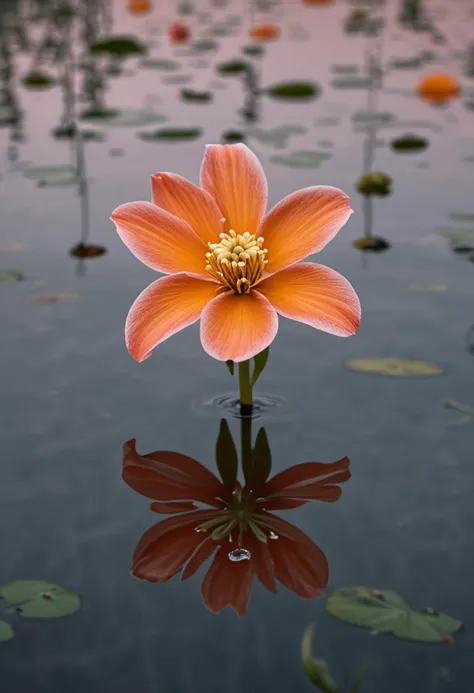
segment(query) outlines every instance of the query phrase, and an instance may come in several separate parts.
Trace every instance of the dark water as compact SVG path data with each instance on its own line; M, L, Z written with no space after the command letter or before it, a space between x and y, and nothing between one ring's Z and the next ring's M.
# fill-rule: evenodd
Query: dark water
M353 187L362 169L364 134L354 132L351 114L366 107L367 91L331 89L331 65L352 63L362 66L370 38L344 35L342 24L351 7L342 2L323 9L291 3L257 17L280 25L283 38L269 45L260 65L262 84L288 79L312 79L324 88L319 100L297 105L260 98L260 128L297 124L307 128L307 135L293 136L283 152L253 139L247 140L264 165L270 183L270 206L295 189L321 183L335 185L350 193L355 214L319 258L348 278L360 296L364 315L357 335L344 341L283 319L257 392L285 402L258 421L267 429L276 472L294 463L350 457L353 476L337 504L312 503L287 515L325 551L331 568L328 590L354 584L393 589L407 596L416 608L430 606L461 619L467 628L455 637L455 646L417 644L347 626L324 613L324 600L303 601L282 587L275 597L256 584L244 618L228 610L216 616L206 611L199 596L203 570L190 581L154 585L136 581L130 574L131 555L139 537L156 520L145 501L121 481L121 445L134 437L140 452L165 448L190 455L214 469L214 444L223 410L205 404L217 396L236 393L237 382L202 350L196 325L161 345L149 360L137 365L126 350L122 331L127 310L139 292L157 277L123 247L108 216L121 202L149 198L148 175L158 170L176 172L196 182L205 142L219 142L223 130L249 127L237 113L245 98L239 78L225 78L211 105L180 102L179 86L162 84L164 72L139 68L135 58L127 59L122 76L107 76L106 106L140 109L159 96L155 111L169 117L168 126L202 126L204 136L190 143L150 143L139 140L135 132L156 127L89 126L106 132L107 141L84 143L90 213L90 241L108 248L107 255L79 263L67 253L81 238L81 203L77 188L40 188L6 157L15 146L19 161L36 165L69 164L75 142L52 139L49 131L59 125L63 104L60 86L40 92L24 89L19 80L34 63L34 53L13 52L11 84L23 112L24 142L11 143L12 127L1 127L1 244L22 243L23 252L0 254L1 269L19 269L26 280L1 284L1 383L2 461L0 467L0 583L40 577L80 593L84 608L71 618L45 622L15 618L16 638L0 645L1 693L227 691L267 691L311 690L300 661L300 638L309 621L317 624L313 649L327 661L342 690L348 690L358 666L367 665L362 691L465 693L472 683L473 469L473 424L449 427L461 414L445 409L447 398L474 406L474 358L465 345L472 322L473 266L466 255L455 255L435 228L457 226L447 218L451 212L473 213L474 119L463 98L437 109L410 95L423 73L445 70L460 79L465 95L474 85L463 73L463 56L473 24L468 1L435 6L447 42L433 46L429 35L401 29L397 24L398 3L388 3L378 12L385 17L384 60L412 56L424 49L434 50L439 59L416 70L390 71L378 98L378 110L393 112L401 121L421 121L415 132L431 140L427 151L399 156L387 146L376 148L374 168L391 174L394 194L374 202L374 232L393 243L388 253L367 256L351 247L364 228L362 200ZM250 21L237 2L224 8L198 7L211 13L206 24L185 16L196 35L234 13L244 17L232 35L219 39L219 52L204 56L209 67L194 67L161 35L176 14L173 2L159 6L147 18L130 16L121 0L111 4L113 31L155 41L154 56L178 59L197 90L217 79L213 64L239 55ZM421 359L444 366L446 375L425 379L385 378L351 372L342 365L347 358L381 356ZM269 161L273 155L297 149L318 149L320 140L331 140L333 157L316 169L289 168ZM42 22L26 20L36 3L2 3L2 21L22 11L23 27L33 43L41 38ZM25 300L34 293L79 293L79 301L39 305ZM378 138L388 142L405 127L379 129ZM443 292L412 291L412 285L444 284ZM316 119L337 118L337 125L315 126ZM236 438L240 422L227 415ZM112 148L123 148L124 156L110 157ZM74 51L84 50L76 37Z

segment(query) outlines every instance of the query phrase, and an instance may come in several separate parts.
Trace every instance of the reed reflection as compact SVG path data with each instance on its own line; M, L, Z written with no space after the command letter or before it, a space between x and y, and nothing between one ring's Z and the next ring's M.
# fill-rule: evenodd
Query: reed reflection
M342 491L340 484L350 479L349 458L345 457L333 463L309 462L294 465L271 477L272 457L265 428L261 427L253 442L250 416L241 420L240 449L240 468L242 481L239 480L239 456L227 422L222 418L215 448L216 465L220 478L195 459L176 452L160 450L142 455L137 452L135 440L126 441L123 450L123 479L132 489L153 501L150 508L154 513L172 515L149 528L137 544L133 557L132 574L138 579L159 583L167 582L174 574L181 573L181 581L191 578L207 559L214 557L202 583L202 595L205 606L216 614L229 605L241 616L245 611L251 595L252 582L255 576L271 593L277 593L276 580L301 597L310 599L321 595L328 582L329 569L326 556L313 540L294 525L274 513L279 511L295 509L311 501L335 502L340 498Z

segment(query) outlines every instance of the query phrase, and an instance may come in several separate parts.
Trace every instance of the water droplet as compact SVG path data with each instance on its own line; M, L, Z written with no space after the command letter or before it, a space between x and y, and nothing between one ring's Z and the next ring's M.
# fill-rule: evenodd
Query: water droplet
M228 554L229 559L234 562L239 562L245 560L250 560L251 556L251 552L243 548L239 548L232 551Z
M224 217L220 219L220 223L225 223L226 221L226 217L225 219Z
M269 536L269 538L275 540L279 538L279 536L275 533L272 531L270 531Z
M196 527L194 530L194 531L199 532L206 532L207 530L207 529L199 527Z

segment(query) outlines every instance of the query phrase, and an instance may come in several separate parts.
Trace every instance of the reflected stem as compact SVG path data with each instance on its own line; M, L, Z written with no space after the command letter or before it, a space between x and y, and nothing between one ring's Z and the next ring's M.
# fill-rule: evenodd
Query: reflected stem
M242 471L246 484L250 483L253 477L252 470L253 472L252 438L252 420L251 416L241 416L241 457Z
M238 364L239 378L239 392L241 413L243 416L251 414L253 405L252 388L250 377L250 361L246 360Z

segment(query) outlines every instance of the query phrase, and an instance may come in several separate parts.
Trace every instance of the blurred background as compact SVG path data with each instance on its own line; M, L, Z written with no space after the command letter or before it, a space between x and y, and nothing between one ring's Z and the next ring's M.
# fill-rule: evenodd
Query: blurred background
M14 637L0 643L1 693L166 692L312 690L299 657L301 636L309 622L316 622L313 651L326 660L341 690L349 690L357 668L365 666L361 691L466 693L472 680L473 554L474 315L473 311L474 233L474 10L470 0L305 1L301 0L0 0L0 356L1 360L0 585L19 580L41 580L62 586L81 597L81 610L67 618L45 621L23 618L0 599L1 618L14 627ZM202 572L181 585L178 576L163 586L138 582L130 575L131 555L141 535L158 519L121 479L122 443L135 437L140 453L164 448L190 455L212 469L219 421L224 416L237 436L239 427L234 405L237 384L224 366L203 353L197 324L160 345L149 360L137 365L124 347L124 322L132 301L157 275L132 256L117 236L109 215L122 202L150 199L149 175L170 170L197 183L205 144L243 141L260 157L269 181L269 207L294 190L316 184L337 185L350 195L355 215L317 259L347 276L359 295L364 313L358 335L344 341L284 319L257 389L258 413L271 443L274 471L302 462L351 458L352 477L337 504L313 503L294 512L291 518L324 550L330 565L329 593L346 584L396 590L418 608L431 607L460 619L467 627L455 637L455 645L411 642L345 624L326 613L324 598L305 602L282 587L275 597L255 583L248 611L240 620L230 609L216 616L206 611L199 596Z

